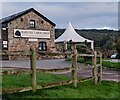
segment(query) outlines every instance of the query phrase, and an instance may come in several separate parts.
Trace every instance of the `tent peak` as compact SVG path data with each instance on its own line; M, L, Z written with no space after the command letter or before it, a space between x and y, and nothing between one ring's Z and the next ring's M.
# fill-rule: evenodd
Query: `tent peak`
M73 26L72 26L71 22L69 22L68 27L73 29L74 30Z
M67 25L72 25L70 21L69 20L69 24Z
M71 23L70 21L66 29L62 35L55 40L55 42L65 42L63 41L69 42L71 40L74 42L79 42L77 43L81 42L85 42L83 41L87 40L87 42L92 42L92 41L81 36L76 32Z
M75 30L71 24L71 23L70 21L66 29L62 35L58 37L55 41L57 43L64 42L62 43L67 42L68 42L72 40L72 42L79 43L87 41L87 42L91 42L92 44L93 45L93 41L85 38L78 34ZM92 45L92 49L93 47Z

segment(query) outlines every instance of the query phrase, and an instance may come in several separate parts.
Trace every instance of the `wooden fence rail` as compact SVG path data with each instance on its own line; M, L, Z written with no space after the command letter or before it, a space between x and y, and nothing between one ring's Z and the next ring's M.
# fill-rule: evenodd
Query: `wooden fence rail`
M37 69L36 71L35 55L36 57L35 51L32 47L28 55L30 55L30 69L28 70L22 70L24 69L16 70L11 70L3 71L2 74L5 75L15 74L24 73L22 72L26 73L30 73L31 75L31 87L25 87L13 89L2 89L2 92L5 93L9 93L20 92L32 90L34 92L37 90L35 89L40 89L53 87L62 85L73 84L74 87L77 87L77 83L79 82L83 82L89 80L94 80L94 84L97 84L97 82L101 82L102 80L102 54L97 55L97 53L95 50L94 53L89 55L90 54L78 54L76 48L76 44L73 44L73 49L71 53L59 53L58 55L61 54L66 54L64 55L68 54L68 55L72 54L72 67L70 68L67 67L65 68L47 69ZM41 85L37 85L36 82L36 72L62 72L64 71L71 71L72 76L71 79L72 80L67 81L55 82ZM76 68L77 62L77 56L91 56L92 58L93 66L92 64L93 68L92 71L93 73L91 77L86 78L78 80L77 77L77 66ZM100 57L100 64L96 64L96 61L97 57ZM41 52L40 54L42 54ZM48 52L47 54L49 54ZM55 54L57 55L57 53ZM44 52L43 53L44 55Z
M38 55L49 55L53 56L60 55L71 55L73 53L71 52L52 52L54 53L43 51L42 52L40 51L39 50Z
M71 80L66 80L68 81L53 82L45 84L37 85L36 84L36 89L42 89L54 87L64 85L73 84L73 81ZM2 92L3 94L8 93L22 92L33 90L32 86L30 87L23 87L15 88L7 89L3 89ZM77 80L77 82L82 82L90 80L93 80L95 78L92 76L90 77Z
M60 68L48 69L39 69L36 71L45 72L59 72L72 71L73 69L74 68L70 68L66 67L67 68Z
M5 75L15 75L23 73L27 73L31 74L32 73L31 69L15 69L11 70L7 70L1 72L3 73L0 74ZM61 68L47 69L37 69L36 72L42 72L46 73L49 72L59 72L72 71L73 69L74 68L70 68L66 67L67 68Z
M19 55L24 56L30 56L30 51L24 51L26 52L20 51L2 51L1 53L0 51L0 56L4 55L15 56L21 56Z

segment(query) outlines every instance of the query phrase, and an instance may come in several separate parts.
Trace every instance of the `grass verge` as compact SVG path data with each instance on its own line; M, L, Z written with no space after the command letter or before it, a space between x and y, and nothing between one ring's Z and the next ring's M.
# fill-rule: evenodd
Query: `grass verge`
M120 62L113 62L107 61L103 61L103 66L108 68L117 69L115 70L120 70Z
M115 69L113 70L120 70L120 62L113 62L107 61L103 61L103 67ZM79 58L78 57L77 62L81 63L90 64L91 66L92 62L93 61L88 60L85 60L84 58ZM71 58L67 58L64 60L68 61L71 61ZM99 63L99 59L97 59L97 63Z
M120 92L119 87L120 83L105 81L104 81L100 84L94 85L92 81L85 81L87 82L78 83L78 87L76 88L74 88L72 84L68 85L60 86L52 88L46 89L38 90L34 93L31 92L33 91L23 92L21 93L5 94L2 95L2 100L15 100L19 99L22 100L35 99L39 100L37 99L50 98L48 99L57 98L115 98L117 99L119 95ZM26 74L22 74L18 75L14 75L4 76L2 78L2 88L6 88L21 87L30 86L30 75ZM71 78L70 77L62 75L49 74L41 73L37 73L37 84L41 84L51 82L59 81L63 80L67 80Z

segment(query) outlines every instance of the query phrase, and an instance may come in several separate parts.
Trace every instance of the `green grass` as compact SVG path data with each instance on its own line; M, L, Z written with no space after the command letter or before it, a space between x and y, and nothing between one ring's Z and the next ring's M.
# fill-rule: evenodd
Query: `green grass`
M120 62L113 62L107 61L103 61L103 66L108 68L119 69L120 69Z
M10 75L8 76L6 75L2 77L2 87L5 88L9 88L20 87L31 86L31 79L30 74L20 74L16 75ZM62 81L66 80L69 80L70 78L71 77L67 77L62 75L49 74L41 73L39 74L38 72L36 78L37 76L37 84L42 84L50 82L56 82L64 80Z
M20 93L8 94L3 94L2 96L3 100L17 100L19 98L20 100L37 99L37 100L41 98L43 99L44 98L118 98L119 93L120 91L118 85L120 85L120 83L104 81L100 84L94 85L92 81L85 81L87 82L78 83L78 87L76 88L74 88L72 84L68 85L60 86L52 88L46 89L38 90L34 93L31 92L33 91L24 92ZM21 87L30 86L30 75L24 74L20 75L18 75L12 76L14 75L4 76L2 78L2 88L6 88ZM63 80L67 80L71 78L70 77L61 75L49 74L43 74L45 73L38 74L37 72L37 84L41 84L50 82L54 82Z
M107 61L103 61L103 67L110 68L117 70L120 70L120 62L113 62ZM77 62L81 63L90 64L91 66L92 62L93 61L88 60L85 60L84 58L79 58L78 57ZM68 61L71 61L71 58L67 58L64 60ZM97 59L97 63L98 65L100 61L98 60L100 59Z

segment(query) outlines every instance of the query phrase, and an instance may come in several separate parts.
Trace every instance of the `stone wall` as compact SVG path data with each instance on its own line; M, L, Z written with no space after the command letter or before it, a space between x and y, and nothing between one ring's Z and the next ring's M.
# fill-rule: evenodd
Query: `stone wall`
M55 37L54 26L53 26L48 22L46 21L42 18L33 12L32 11L28 13L8 23L8 50L11 51L27 51L31 48L29 47L34 47L37 52L38 48L38 43L41 41L43 41L47 43L47 51L54 52L55 50L55 42L54 44ZM28 38L18 38L14 37L14 29L24 29L29 30L29 29L31 30L29 23L30 20L35 20L35 28L32 30L43 30L50 31L50 39L38 39L38 41L28 41ZM12 59L11 57L10 59Z

